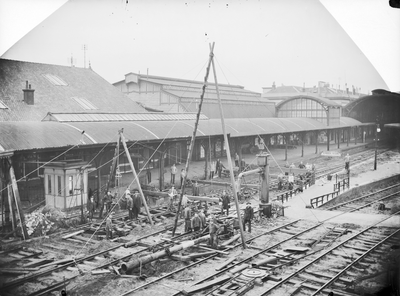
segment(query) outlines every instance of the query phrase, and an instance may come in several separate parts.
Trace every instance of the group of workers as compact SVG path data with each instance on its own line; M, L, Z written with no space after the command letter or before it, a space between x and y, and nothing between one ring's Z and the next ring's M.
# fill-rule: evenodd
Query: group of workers
M302 169L311 170L315 170L315 166L314 162L313 164L306 163L305 165L302 160L297 167L297 168ZM296 165L293 163L289 164L289 163L287 160L286 163L284 166L285 168L289 168L292 169L296 168Z

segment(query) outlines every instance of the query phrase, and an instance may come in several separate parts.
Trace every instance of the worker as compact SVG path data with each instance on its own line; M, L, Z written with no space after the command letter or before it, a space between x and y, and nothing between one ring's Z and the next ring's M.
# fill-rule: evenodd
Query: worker
M175 185L175 176L177 172L177 169L175 164L173 164L170 169L171 176L171 180L170 181L171 185Z
M239 156L236 152L235 154L235 166L238 167L239 167Z
M129 191L127 195L126 193L127 207L129 215L129 220L132 220L133 218L133 200Z
M201 221L201 229L204 229L206 226L206 217L204 213L204 211L205 210L201 209L198 215L200 217Z
M221 177L220 171L221 173L220 166L221 168L221 163L220 159L217 159L215 167L215 174L219 176L217 177Z
M105 230L106 232L106 236L107 240L110 239L112 239L112 227L113 229L112 222L112 214L110 213L107 218L106 221Z
M251 234L251 221L254 217L254 211L252 207L250 202L247 202L247 205L244 212L243 227L244 231L246 231L246 225L248 222L249 227L248 229Z
M181 183L180 185L182 189L183 183L185 181L186 175L186 171L183 167L183 169L181 169L181 174L180 172L181 180L180 178Z
M287 160L284 166L285 168L289 168L290 166L288 161Z
M295 168L295 164L293 163L288 167L291 169Z
M193 230L194 231L199 231L202 225L202 223L201 219L198 214L197 211L192 218L191 221L191 227Z
M112 205L113 197L110 191L108 191L106 195L105 195L103 199L104 203L106 206L106 213L109 213L111 211Z
M232 222L232 226L233 228L234 234L237 234L238 233L240 228L239 219L236 217L235 217Z
M345 170L348 171L349 171L350 161L350 157L348 153L347 154L345 157Z
M191 221L192 215L190 205L191 204L187 203L185 208L183 212L185 221L184 229L185 233L191 231Z
M303 163L303 161L301 161L298 167L300 169L305 169L306 167Z
M307 162L305 166L305 167L307 170L311 170L312 168L312 166Z
M192 194L194 195L192 196L199 196L199 186L197 180L196 180L194 185L193 186L192 190L193 190Z
M212 218L210 218L209 226L210 242L210 246L213 248L217 248L218 244L218 236L219 227L215 220Z
M216 171L216 162L214 161L211 162L210 171L210 179L213 179Z
M133 202L133 206L132 208L133 214L133 218L134 220L138 220L138 216L140 212L140 209L142 205L142 201L140 195L139 197L139 192L136 191L133 196L132 198Z
M224 210L226 210L226 214L228 217L229 213L230 203L230 199L225 190L224 189L221 198L220 196L221 204L221 214L223 214Z
M95 210L95 206L94 197L92 197L94 196L90 197L90 199L87 204L87 209L89 213L89 220L92 221Z

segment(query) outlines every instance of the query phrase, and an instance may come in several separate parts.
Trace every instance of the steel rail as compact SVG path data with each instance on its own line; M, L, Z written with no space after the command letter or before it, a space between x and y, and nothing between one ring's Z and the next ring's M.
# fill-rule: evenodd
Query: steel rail
M377 243L367 251L366 251L359 257L354 261L344 268L336 275L327 282L315 292L310 296L314 296L318 294L324 289L335 281L344 273L349 269L355 264L361 260L375 249L385 242L386 241L400 232L400 228L393 233L388 236Z
M353 235L339 244L331 248L301 268L291 274L284 279L268 289L261 294L259 295L262 296L266 295L271 291L285 283L292 278L318 261L322 258L338 248L341 247L349 241L372 229L373 228L384 221L389 219L396 215L400 214L400 211L399 211L395 213L370 226L362 231Z
M131 293L155 283L172 275L186 269L197 265L215 257L219 255L218 254L214 254L195 262L171 272L165 275L150 282L135 288L126 292L125 293L120 295L121 296L129 295ZM296 223L301 220L300 219L293 221L277 227L273 229L246 240L246 244L247 243L261 236L271 234L271 233L280 229L291 225ZM225 248L224 250L227 250L239 247L243 244L239 243L229 248ZM213 277L225 271L227 269L225 269L220 272L211 276L212 277ZM178 293L173 295L178 295L182 292L179 291ZM198 284L205 280L203 280L196 283L197 284Z
M353 203L358 201L369 197L380 193L393 188L400 186L400 184L396 184L394 185L393 185L377 191L364 195L355 199L350 200L345 202L339 203L341 204L334 205L328 208L323 209L325 210L333 210L340 207L348 204ZM398 193L400 192L397 192L394 194Z

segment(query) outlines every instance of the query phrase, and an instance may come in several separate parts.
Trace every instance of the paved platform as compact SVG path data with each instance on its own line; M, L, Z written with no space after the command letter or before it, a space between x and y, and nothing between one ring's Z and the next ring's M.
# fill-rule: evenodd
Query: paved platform
M294 219L303 219L319 221L328 221L336 223L352 223L366 226L371 225L388 216L382 215L356 213L345 213L338 211L330 211L306 208L306 205L310 205L310 200L315 197L332 192L333 192L334 177L332 180L323 182L317 181L315 185L310 187L302 193L295 196L286 203L284 203L285 209L285 216ZM400 163L394 163L378 164L376 172L373 169L373 163L371 160L371 171L363 173L351 178L350 183L350 189L395 175L400 174ZM400 227L400 216L396 216L380 224L381 226Z

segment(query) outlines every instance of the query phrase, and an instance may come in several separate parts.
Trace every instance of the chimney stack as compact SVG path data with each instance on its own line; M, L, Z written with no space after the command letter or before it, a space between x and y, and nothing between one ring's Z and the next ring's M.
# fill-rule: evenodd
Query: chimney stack
M24 95L24 99L23 99L26 104L30 105L34 105L34 91L36 90L31 89L31 84L28 83L28 81L26 81L26 87L27 88L23 89Z

